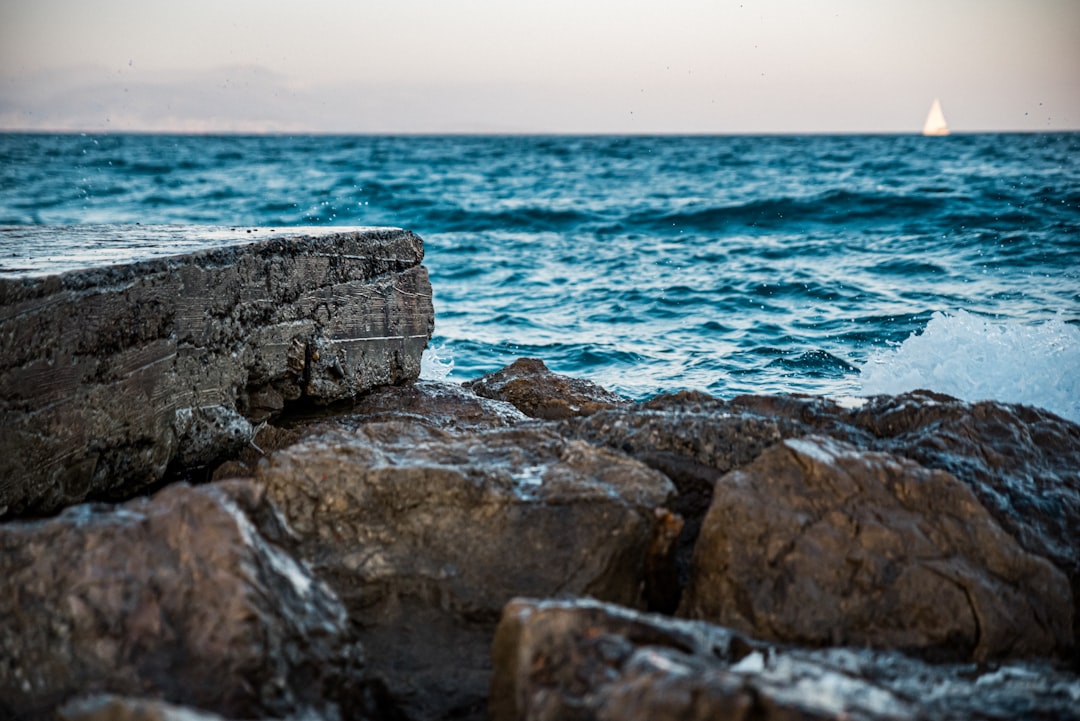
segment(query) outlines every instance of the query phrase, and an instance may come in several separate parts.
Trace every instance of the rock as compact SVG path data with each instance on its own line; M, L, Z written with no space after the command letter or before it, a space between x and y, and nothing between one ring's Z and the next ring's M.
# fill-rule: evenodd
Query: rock
M589 381L552 373L541 360L533 358L520 358L503 369L463 384L480 396L509 402L530 417L548 420L556 420L592 414L598 411L629 404L629 400L612 393Z
M688 581L689 559L716 480L728 471L746 465L777 441L814 434L831 436L867 450L884 452L913 460L927 468L948 471L968 486L997 523L1026 550L1050 560L1068 575L1075 601L1073 638L1080 634L1080 521L1080 426L1038 409L994 402L968 403L926 391L871 398L860 407L848 408L826 398L799 395L741 396L726 402L695 391L663 396L630 407L599 412L589 417L563 421L559 429L565 434L621 450L670 476L681 494L672 508L687 521L678 552L681 583Z
M378 717L378 687L364 675L362 650L349 631L345 610L333 592L278 545L291 543L290 534L260 488L247 482L197 487L173 484L152 497L133 500L119 507L81 504L49 520L10 522L0 525L0 573L9 592L0 595L0 717L51 720L53 708L77 697L105 693L157 699L235 718L289 717L313 713L327 720Z
M654 511L668 501L674 489L662 475L624 456L577 441L568 441L541 427L497 428L483 432L448 431L406 419L361 424L355 430L326 433L275 453L257 467L256 476L301 538L300 552L341 596L360 632L372 669L386 677L392 695L412 719L482 718L490 675L490 641L502 607L514 595L588 595L632 606L642 606L648 550L661 520Z
M160 247L188 247L203 239L212 247L170 257L150 258L126 264L67 271L57 275L7 274L0 281L0 313L5 331L0 339L0 500L0 515L53 511L86 498L125 498L163 478L170 466L207 465L239 450L252 435L252 427L301 397L321 404L351 397L376 386L417 378L421 354L432 332L433 310L421 239L406 230L372 228L298 229L253 233L216 228L132 226L81 226L3 230L27 236L23 242L44 244L60 236L70 244L138 246L147 237Z
M846 648L802 649L771 645L718 626L645 614L589 600L542 601L517 598L506 606L493 643L494 670L490 706L490 721L646 721L838 719L865 721L920 719L947 721L1034 719L1080 719L1080 680L1076 675L1044 663L1014 663L997 666L929 665L897 653Z
M678 496L671 508L685 521L682 533L676 542L675 555L678 582L681 587L688 583L691 556L704 517L709 508L715 483L727 471L750 462L766 449L783 438L783 430L774 419L747 413L733 413L726 403L701 393L683 393L632 406L600 411L587 417L565 420L559 426L559 431L567 436L606 446L629 455L668 476L677 488ZM678 604L677 590L671 602Z
M989 401L972 403L924 390L893 396L876 396L857 409L843 409L835 404L808 397L743 397L732 400L735 407L775 417L778 423L792 426L791 434L826 433L868 449L883 451L915 460L927 468L946 470L966 483L998 523L1028 551L1053 561L1069 578L1075 603L1073 638L1080 638L1080 530L1080 426L1041 409Z
M1050 413L1035 408L987 401L973 404L926 391L894 396L878 396L852 414L852 424L873 434L877 440L873 447L910 458L929 468L947 470L965 481L996 521L1026 549L1051 560L1071 578L1075 595L1080 589L1080 426Z
M988 513L971 489L953 475L887 454L860 450L849 444L818 435L777 443L751 463L722 477L718 482L695 549L691 577L682 600L680 615L714 622L769 640L811 645L861 645L905 650L938 659L983 661L998 658L1066 655L1073 647L1073 600L1067 577L1048 560L1024 550Z
M294 415L279 420L287 425L261 424L251 441L236 455L218 466L213 472L212 480L250 477L261 459L270 453L310 437L332 431L353 432L366 423L396 420L420 423L435 428L451 430L478 430L511 426L533 421L508 403L480 397L458 384L424 380L399 385L378 387L355 400L346 407L342 406L307 415Z
M358 399L347 414L338 418L343 426L354 428L361 423L389 420L411 420L438 428L446 429L477 430L513 426L528 422L530 418L508 402L479 395L469 388L460 384L427 380L419 380L412 383L375 389Z

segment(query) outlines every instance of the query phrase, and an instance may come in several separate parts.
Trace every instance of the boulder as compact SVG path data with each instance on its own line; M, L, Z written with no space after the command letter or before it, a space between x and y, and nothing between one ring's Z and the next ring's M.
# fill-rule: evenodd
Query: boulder
M0 525L0 574L8 591L0 595L0 717L51 720L54 709L73 698L104 693L155 698L236 719L315 715L328 720L378 717L378 687L364 675L362 649L350 633L344 607L330 589L282 549L293 541L259 486L235 482L195 488L180 484L118 507L80 504L49 520L13 521Z
M674 548L678 587L685 586L689 578L690 561L703 519L709 508L715 483L727 471L749 462L784 436L784 429L773 419L748 413L734 413L726 403L700 393L686 392L631 406L599 411L587 417L566 420L559 424L561 434L618 450L665 474L677 488L678 496L671 509L683 519L684 526ZM679 591L672 593L673 602L677 607Z
M256 476L301 538L300 552L342 597L368 651L371 668L384 676L394 697L411 719L482 718L490 675L490 642L503 605L515 595L587 595L631 606L642 606L650 547L663 552L664 511L674 489L662 475L624 456L577 441L569 441L542 427L512 427L478 431L450 431L412 420L385 420L313 437L277 452L256 467Z
M297 228L255 233L217 228L136 226L43 227L0 231L20 234L22 243L128 247L188 248L202 240L205 249L101 267L83 267L51 275L31 271L6 273L0 280L0 428L0 514L47 513L87 498L118 500L161 480L169 470L211 465L245 446L257 424L301 398L320 404L351 397L376 386L417 378L421 354L433 330L433 308L420 237L400 229L354 228Z
M687 721L720 719L764 721L802 719L873 721L923 719L941 721L1036 719L1080 719L1080 679L1073 673L1040 661L996 665L930 665L895 652L848 648L802 649L769 644L712 624L672 619L584 599L554 601L515 599L505 607L493 644L494 670L490 702L490 721Z
M597 411L629 404L629 400L608 391L590 381L552 373L541 360L533 358L521 358L500 370L463 384L467 388L484 397L508 402L530 417L548 420L556 420L592 414Z
M716 481L726 472L746 465L777 441L814 434L836 438L866 450L883 452L912 460L929 469L946 470L969 487L994 520L1027 551L1048 559L1069 576L1073 599L1080 602L1080 490L1080 426L1045 411L1018 405L991 402L969 403L925 390L896 395L874 397L852 407L821 397L796 395L740 396L727 402L696 391L659 396L644 403L563 421L559 429L566 435L618 449L669 475L680 493L673 507L685 520L685 529L679 541L680 582L688 581L689 560ZM1080 632L1080 603L1074 609L1074 639Z
M883 453L864 451L842 441L813 435L776 444L751 463L719 479L694 552L690 582L683 595L680 615L719 623L764 639L809 645L864 645L905 650L938 659L984 661L997 658L1068 655L1073 646L1073 600L1067 577L1047 559L1024 550L989 514L970 487L948 472L928 469L912 461Z

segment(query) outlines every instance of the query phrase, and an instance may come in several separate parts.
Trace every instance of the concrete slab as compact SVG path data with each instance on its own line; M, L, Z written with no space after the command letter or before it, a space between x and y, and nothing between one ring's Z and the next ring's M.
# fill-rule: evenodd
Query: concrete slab
M204 465L248 442L256 424L302 398L323 404L351 397L377 386L417 378L421 355L433 329L434 315L421 238L403 229L330 227L265 229L130 225L126 226L0 226L0 516L53 510L89 498L125 497L163 478L169 468Z

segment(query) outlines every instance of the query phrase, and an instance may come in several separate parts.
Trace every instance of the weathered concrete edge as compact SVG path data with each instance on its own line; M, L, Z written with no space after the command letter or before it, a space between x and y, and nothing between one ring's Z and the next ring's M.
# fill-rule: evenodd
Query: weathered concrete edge
M125 496L161 479L170 467L199 465L238 448L251 439L253 425L303 396L322 403L354 396L376 386L410 380L419 376L420 357L433 329L434 315L421 238L401 229L334 229L323 236L306 234L210 249L179 256L42 277L0 280L0 427L0 515L51 510L92 497Z

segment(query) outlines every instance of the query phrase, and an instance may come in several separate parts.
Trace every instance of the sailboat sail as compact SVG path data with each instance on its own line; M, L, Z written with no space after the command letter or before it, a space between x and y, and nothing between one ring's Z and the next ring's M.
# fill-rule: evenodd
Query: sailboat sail
M949 134L949 130L944 116L939 99L934 99L926 119L922 133L925 136L945 136Z

